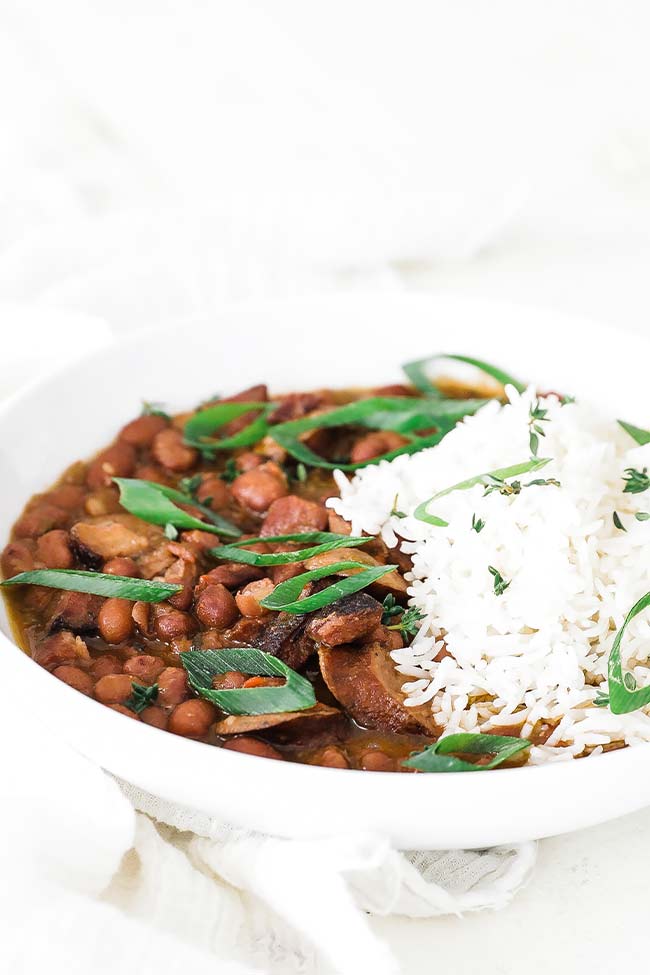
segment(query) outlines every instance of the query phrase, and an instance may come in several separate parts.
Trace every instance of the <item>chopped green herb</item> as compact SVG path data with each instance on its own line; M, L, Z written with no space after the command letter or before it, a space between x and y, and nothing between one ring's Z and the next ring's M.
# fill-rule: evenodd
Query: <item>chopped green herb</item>
M393 502L393 506L391 510L390 515L397 518L402 519L407 517L406 513L398 509L398 494L396 494Z
M412 755L401 764L410 768L414 768L424 772L457 772L490 770L497 767L520 752L531 747L531 742L522 738L485 734L458 733L446 736L418 753ZM457 754L482 756L493 755L492 759L487 764L474 764L455 757Z
M598 690L597 694L595 698L592 702L594 706L599 707L605 707L609 706L609 695Z
M124 702L125 706L138 715L147 707L154 703L158 695L158 683L148 686L141 685L133 681L131 685L132 689L132 695Z
M397 569L396 565L385 565L369 567L363 563L346 561L323 566L301 574L277 585L273 591L259 603L268 609L297 614L304 614L328 605L345 596L362 590L386 574ZM351 569L362 570L352 575L342 578L325 589L304 598L299 598L306 584Z
M164 533L167 538L171 540L177 540L179 533L173 524L167 523L164 528Z
M314 689L310 682L273 655L254 648L228 648L217 650L190 650L180 654L181 662L187 673L190 684L199 695L215 704L226 713L238 715L254 715L298 711L313 707L316 703ZM214 677L232 670L255 676L285 677L285 685L253 688L215 689L211 685Z
M559 396L560 405L563 406L574 404L576 401L575 397L571 395L565 394Z
M494 379L503 386L512 385L521 393L525 390L525 385L499 368L484 361L463 355L451 354L439 354L404 364L402 368L411 383L419 390L429 396L440 397L440 392L436 386L427 376L426 367L435 362L443 360L448 360L465 363L475 368L486 375Z
M482 518L477 518L475 513L473 513L471 527L477 534L480 533L485 526L486 522Z
M120 490L120 503L128 511L145 521L165 527L169 524L179 529L198 529L227 537L238 538L242 532L234 525L188 495L176 490L157 483L143 480L113 477ZM200 511L209 521L203 521L179 507L174 502L193 507Z
M628 626L634 618L650 606L650 593L647 593L637 601L627 615L615 638L610 654L608 664L608 676L609 706L612 713L617 714L629 713L644 707L650 703L650 685L643 688L637 688L636 680L632 674L623 672L621 654L621 643Z
M615 527L620 530L627 531L627 530L622 523L618 513L614 510L612 517L613 522Z
M642 522L650 520L650 512L638 511L640 512L635 513L635 517L638 521Z
M383 610L381 623L385 625L388 624L393 617L401 614L405 611L402 606L398 604L395 598L392 594L387 594L382 603Z
M181 585L83 570L41 569L21 573L0 583L1 586L29 584L70 591L82 592L100 596L122 598L137 601L156 603L163 601L181 590Z
M537 398L534 404L531 404L529 411L529 444L531 456L536 457L538 452L539 444L539 437L544 437L546 434L540 423L548 422L547 409L541 407L539 398Z
M203 476L202 474L197 474L187 477L181 478L178 483L178 487L179 491L189 496L191 499L196 500L197 493L202 484Z
M418 632L421 621L425 618L425 614L421 613L416 607L412 607L404 611L400 620L395 624L390 625L386 628L412 636Z
M171 420L171 416L162 408L163 404L159 403L143 401L142 406L141 415L144 416L151 415L160 417L166 420Z
M626 469L623 479L627 482L624 488L624 493L644 493L650 486L650 478L647 473L647 469L645 466L642 471L631 468Z
M456 484L437 493L419 505L414 512L414 516L418 519L434 526L445 527L449 524L437 516L429 514L427 510L430 503L458 490L467 490L479 484L486 485L486 494L498 489L502 493L518 493L512 485L507 484L506 479L520 474L538 470L550 463L551 458L534 458L525 462L508 467L482 473L462 482ZM521 490L520 482L513 482L519 485L519 490Z
M303 483L307 481L308 475L306 464L299 462L296 467L296 478L299 482Z
M650 431L645 430L620 420L618 420L619 425L634 439L637 444L644 445L650 442Z
M493 577L493 587L495 595L501 596L511 584L511 581L506 581L498 570L492 566L488 566L488 570Z
M221 479L227 483L231 483L238 477L240 472L238 470L234 458L229 458L226 462L223 470L219 476Z

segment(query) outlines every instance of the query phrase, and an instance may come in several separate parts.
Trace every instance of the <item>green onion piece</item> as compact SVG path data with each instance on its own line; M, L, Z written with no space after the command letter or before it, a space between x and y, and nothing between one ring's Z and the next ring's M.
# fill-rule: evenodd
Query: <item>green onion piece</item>
M439 360L449 360L466 363L474 367L486 375L494 379L503 386L512 384L521 394L527 386L499 368L479 359L457 354L439 354L407 363L402 368L409 380L417 389L431 397L440 397L440 392L435 385L428 377L426 371L426 366Z
M420 752L411 756L401 764L425 772L453 772L480 771L493 769L523 750L530 747L531 742L520 738L487 734L458 733L447 736ZM486 764L478 765L456 758L453 753L495 756Z
M351 471L405 454L412 454L440 442L459 420L481 408L487 401L482 399L448 400L415 399L408 397L376 397L351 403L322 414L280 424L271 428L270 433L274 440L300 462L313 467ZM355 463L333 462L328 461L318 455L299 439L302 434L315 429L338 427L346 425L361 426L376 430L388 430L400 433L409 440L407 444L367 461ZM436 427L435 433L418 436L416 431L430 429Z
M619 425L640 445L644 445L650 442L650 431L645 430L620 420L618 420Z
M413 514L419 520L438 527L446 527L449 523L434 515L428 514L427 509L430 503L458 490L467 490L479 484L485 484L487 479L493 479L502 480L532 471L536 471L549 464L552 458L531 458L530 460L508 467L482 473L445 489L435 494L417 506Z
M267 415L278 405L274 403L244 402L223 402L200 410L186 422L184 429L184 439L186 443L209 455L215 450L226 450L253 445L265 436L268 430ZM215 439L209 437L214 431L242 415L254 411L260 414L240 432L230 437Z
M190 650L180 654L181 662L188 675L189 682L199 695L215 704L228 714L241 715L254 715L287 712L307 709L317 704L312 684L273 655L254 648L228 648L217 650ZM252 675L287 678L284 686L216 690L211 685L213 677L233 670Z
M169 487L145 480L114 477L113 481L117 484L120 490L120 503L126 510L147 522L163 526L172 525L176 528L185 529L197 529L228 537L238 538L242 532L233 524L197 502L190 496ZM205 522L179 508L174 501L193 507L202 512L210 522Z
M248 551L244 548L235 545L218 547L209 550L209 554L216 558L256 566L274 566L290 564L300 562L317 555L341 548L348 547L353 548L366 543L372 540L370 536L353 537L331 533L332 537L324 543L303 548L293 552L283 552L263 554ZM251 544L251 540L247 540L246 544ZM263 542L269 539L258 539ZM318 533L324 535L329 533Z
M304 614L324 607L347 595L360 591L386 574L397 569L397 565L385 565L369 568L363 563L351 561L345 561L324 566L301 574L279 584L269 595L259 602L267 609L297 614ZM359 573L341 579L325 589L310 596L300 599L300 594L307 583L325 578L338 572L358 568L363 569Z
M650 593L647 593L632 607L617 634L611 651L608 663L608 677L609 707L613 714L620 714L629 713L645 706L650 703L650 686L644 688L636 689L636 682L628 680L634 676L629 673L623 673L620 648L623 637L627 628L631 621L650 605Z
M161 602L183 589L181 585L82 570L40 569L21 573L0 583L1 586L29 584L69 591L82 592L107 597L113 597L152 603Z

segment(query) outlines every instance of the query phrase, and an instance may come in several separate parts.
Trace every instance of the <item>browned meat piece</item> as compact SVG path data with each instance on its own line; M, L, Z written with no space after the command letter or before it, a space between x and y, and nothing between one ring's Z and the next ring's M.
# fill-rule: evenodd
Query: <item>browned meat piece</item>
M225 736L261 732L279 742L305 743L323 735L336 736L345 728L345 717L339 709L318 703L311 708L300 711L275 713L263 715L231 715L216 723L214 730L217 734Z
M118 442L100 453L90 465L87 472L86 481L91 490L111 485L113 477L128 477L132 475L136 464L136 451L130 444L123 442Z
M125 425L122 429L119 435L120 440L137 448L142 448L150 446L155 436L168 426L168 422L164 417L153 414L139 416Z
M35 643L32 649L32 656L37 663L46 668L52 668L64 664L73 663L78 666L87 666L90 662L90 656L85 642L79 637L68 631L61 631L50 636L42 641Z
M161 540L151 551L148 551L138 557L137 562L140 575L146 579L151 579L158 576L163 575L175 560L174 556L171 551L169 542Z
M160 528L141 521L131 514L123 513L109 515L77 522L72 528L70 533L74 545L81 554L83 550L103 560L122 556L133 557L141 555L149 550L153 543L164 537Z
M171 428L165 428L154 437L151 447L151 453L156 462L165 469L176 472L184 472L189 470L197 463L199 456L198 451L184 443L182 431Z
M193 595L193 588L196 581L197 573L196 563L179 557L166 571L164 575L164 582L181 585L183 589L174 596L169 597L169 603L177 609L186 610L191 606Z
M271 579L267 578L259 580L253 581L249 583L238 592L235 598L238 609L241 614L246 617L259 617L268 615L269 611L261 605L261 601L272 593L275 587Z
M62 484L43 495L43 500L62 509L71 510L80 507L84 500L86 492L85 488L81 485L73 484Z
M50 633L59 630L69 630L75 633L95 633L98 628L98 615L103 602L101 597L81 592L63 591L55 599L49 624Z
M248 388L235 395L223 398L220 402L254 402L259 403L268 401L268 390L266 384L259 384ZM219 437L229 437L234 435L244 429L259 413L251 411L233 420L229 423L225 425L217 432Z
M71 569L74 564L74 557L71 549L69 533L61 529L56 529L42 535L37 542L37 560L47 568L54 569Z
M324 406L333 402L332 394L326 390L302 393L293 393L278 398L278 405L268 419L271 424L282 423L299 419Z
M328 516L329 530L335 533L349 535L351 534L351 523L346 520L334 511L332 509L328 509Z
M356 649L345 647L331 649L322 647L318 650L322 676L333 695L347 712L362 726L387 732L426 734L435 734L439 732L429 707L425 705L411 708L405 707L401 686L407 678L398 674L387 651L377 644L370 644L362 648Z
M197 587L198 592L207 585L220 584L230 589L238 588L251 581L261 579L264 574L259 568L243 564L228 562L220 565L200 577Z
M315 643L305 634L306 618L299 615L284 613L279 613L262 631L251 640L252 645L279 658L290 667L298 671L315 651Z
M231 488L234 497L240 505L252 511L259 512L266 512L274 502L288 494L288 484L286 476L280 467L275 462L268 462L239 475L233 482Z
M366 593L360 592L342 598L311 615L305 631L308 636L318 643L331 647L354 642L380 624L383 610L381 604Z
M290 495L274 500L269 509L260 534L264 536L268 536L312 531L316 530L323 531L327 525L327 511L324 506L294 495Z
M26 511L18 520L14 527L14 533L17 538L36 537L52 529L65 527L69 516L67 511L60 507L47 503L40 503Z

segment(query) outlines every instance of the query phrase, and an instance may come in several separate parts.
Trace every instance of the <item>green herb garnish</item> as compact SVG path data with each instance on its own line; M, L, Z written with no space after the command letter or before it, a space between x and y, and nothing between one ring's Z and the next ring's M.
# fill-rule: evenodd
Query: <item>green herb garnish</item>
M398 495L396 494L393 502L393 506L390 512L391 516L403 519L407 517L406 513L398 509Z
M616 528L623 531L627 531L627 530L622 523L618 513L614 510L612 517L613 523Z
M171 525L179 529L198 529L227 537L238 538L242 532L233 524L183 492L150 481L117 477L113 479L120 489L120 503L126 510L147 522L163 526ZM209 521L203 521L180 508L174 502L194 507L202 513Z
M303 483L307 482L308 474L307 468L304 463L300 462L296 466L296 478L299 482Z
M528 423L529 429L529 445L531 456L536 457L538 452L539 444L539 436L543 437L546 435L544 430L541 425L544 422L548 422L547 414L548 410L540 406L539 398L537 398L534 404L531 404L529 411L529 419Z
M260 605L271 610L299 614L308 613L326 606L347 595L360 591L373 583L386 574L397 569L397 565L385 565L369 567L363 563L345 561L320 567L304 573L280 583L268 596L261 600ZM361 569L358 573L338 580L327 588L304 598L298 598L306 584L351 569Z
M326 532L310 532L283 536L267 537L260 537L245 540L238 545L216 547L209 550L209 554L217 559L242 563L257 566L270 566L285 565L300 562L312 557L340 548L354 548L372 540L371 536L354 537ZM259 542L267 543L274 540L291 541L306 543L314 541L319 543L292 552L262 553L247 551L244 547Z
M183 589L180 585L83 570L40 569L21 573L0 583L1 586L8 586L28 584L69 591L81 592L106 597L113 597L152 603L161 602Z
M141 685L133 681L131 685L132 689L132 695L124 702L125 706L138 715L146 708L155 702L158 696L158 684L156 683L150 686Z
M160 417L166 420L171 420L171 416L162 408L163 404L160 403L143 401L142 406L141 415L144 416L151 415Z
M530 748L531 742L525 739L507 736L484 734L459 733L446 736L418 753L412 755L401 764L410 768L414 768L424 772L462 772L491 770L525 749ZM489 755L494 757L486 764L474 764L454 757L454 754Z
M475 513L473 513L471 527L477 534L480 533L485 526L486 522L482 518L477 518Z
M389 623L393 617L401 614L405 611L402 606L398 604L393 594L388 593L384 599L382 605L383 611L381 621L381 623L385 625Z
M272 438L298 461L313 467L351 471L405 454L412 454L440 442L461 418L474 412L485 404L486 400L449 400L417 399L409 397L375 397L354 402L317 415L272 426L269 432ZM341 461L329 461L318 455L301 439L301 435L315 429L342 427L347 425L360 426L371 429L395 431L403 435L409 441L404 445L372 459L354 464ZM417 431L428 430L434 427L436 432L418 436Z
M231 483L238 477L240 472L238 470L234 458L228 458L222 471L219 476L225 483Z
M495 595L501 596L511 584L511 581L506 581L498 570L492 566L488 566L488 570L493 577L493 587Z
M402 368L411 383L419 390L429 396L439 397L441 395L439 390L426 374L426 367L437 361L448 360L466 363L488 376L494 379L503 386L512 385L521 393L526 389L525 385L499 368L484 361L463 355L451 354L439 354L404 364Z
M458 490L468 490L478 484L486 485L486 492L497 489L501 491L507 489L512 493L516 493L507 483L505 479L524 473L538 470L550 463L551 458L534 458L525 462L508 467L480 474L451 486L437 493L419 505L414 512L414 516L418 519L432 525L442 527L448 526L448 522L427 512L430 503Z
M213 457L215 451L254 445L268 433L267 417L277 404L253 402L222 402L200 410L186 422L184 429L184 442L198 449L207 457ZM243 415L252 412L258 414L243 430L229 437L215 439L209 436L216 430Z
M414 607L410 607L404 612L399 622L387 626L387 629L397 631L407 635L413 636L418 632L421 621L425 618L424 614Z
M178 483L178 490L182 493L188 495L193 501L197 501L197 493L202 483L203 475L199 473L191 476L181 478Z
M217 650L190 650L180 654L181 662L187 673L190 684L199 695L215 704L228 714L241 715L253 715L289 712L308 709L316 704L314 690L310 682L273 655L254 648L229 648ZM283 677L287 682L281 686L217 690L211 686L214 677L234 670L253 676Z
M650 431L645 430L620 420L618 420L619 425L634 439L637 444L644 445L650 442Z
M640 512L635 513L635 517L638 521L642 522L650 520L650 512L638 511Z
M623 673L620 648L623 637L628 626L632 620L650 605L650 592L639 599L629 612L624 622L618 631L611 650L608 663L608 677L609 707L613 714L620 714L629 713L645 706L650 703L650 686L637 689L636 680L631 673Z
M629 468L625 470L625 475L623 478L626 482L624 489L624 493L644 493L650 486L650 478L647 473L647 469L645 466L641 472L633 468Z

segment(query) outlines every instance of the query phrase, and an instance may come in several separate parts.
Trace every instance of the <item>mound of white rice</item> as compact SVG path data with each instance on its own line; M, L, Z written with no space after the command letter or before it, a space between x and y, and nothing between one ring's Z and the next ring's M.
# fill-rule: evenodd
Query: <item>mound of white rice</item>
M429 702L445 732L480 731L523 723L524 737L540 721L558 722L546 745L532 748L531 762L600 752L607 743L650 741L650 716L643 710L621 716L593 704L599 682L606 693L607 663L615 632L636 600L650 589L650 521L638 521L633 514L650 508L650 493L624 494L624 469L650 467L650 445L640 447L611 419L582 404L565 404L550 396L541 402L548 411L538 456L553 458L545 469L518 477L522 485L535 478L557 478L561 486L532 486L507 497L497 491L485 496L483 486L453 492L430 505L428 511L448 521L448 527L434 527L413 517L414 507L435 493L472 476L529 460L529 411L536 398L532 390L520 395L509 387L507 406L492 402L457 426L438 446L360 470L351 479L336 471L341 497L328 503L352 524L352 531L380 534L389 546L399 545L414 560L409 584L410 603L425 615L413 644L392 654L398 671L410 678L403 686L411 706ZM647 684L650 649L650 618L642 614L629 625L622 647L623 663L642 685ZM488 566L496 568L510 585L498 596ZM486 523L480 533L472 529L473 514ZM612 513L617 512L627 532L616 528ZM407 513L404 519L390 513L393 509ZM435 661L444 646L449 654Z

